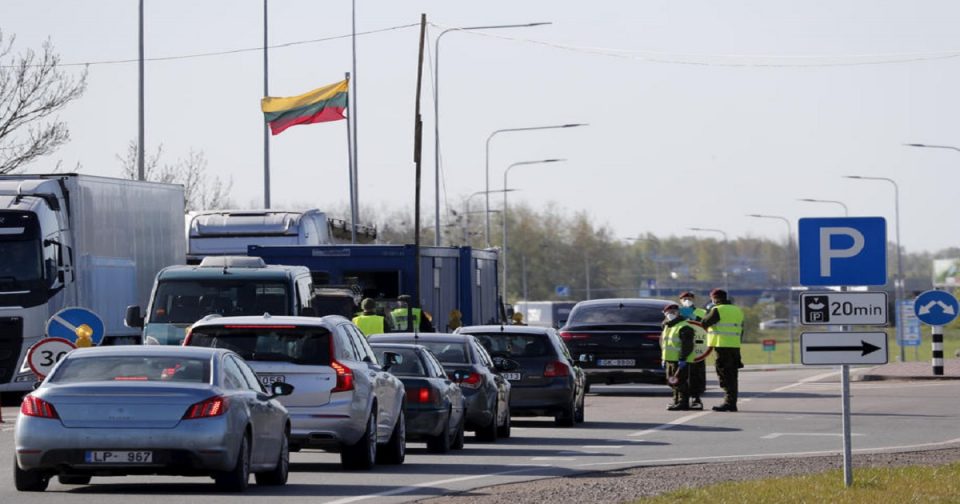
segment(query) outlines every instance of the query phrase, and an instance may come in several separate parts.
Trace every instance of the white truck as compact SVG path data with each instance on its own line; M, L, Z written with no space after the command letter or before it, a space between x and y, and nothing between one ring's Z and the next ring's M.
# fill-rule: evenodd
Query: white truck
M351 243L351 225L344 220L332 218L318 209L301 210L209 210L189 213L186 217L186 234L188 245L187 264L199 264L205 256L246 255L249 245L269 246L284 245L326 245ZM378 235L375 227L357 224L357 243L373 243Z
M103 344L139 342L139 332L124 326L125 308L129 305L146 305L155 275L165 266L184 263L186 248L183 231L184 193L182 186L75 174L24 175L0 175L0 392L30 390L36 378L25 361L27 349L44 336L47 321L63 307L81 307L96 312L105 324Z

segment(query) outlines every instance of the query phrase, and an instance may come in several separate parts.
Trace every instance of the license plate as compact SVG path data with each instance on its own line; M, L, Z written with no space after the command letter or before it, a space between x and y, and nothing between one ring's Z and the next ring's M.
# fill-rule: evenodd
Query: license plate
M259 380L263 386L268 387L275 382L285 382L285 375L258 375Z
M517 381L521 380L521 373L503 373L503 377L509 381Z
M84 454L86 463L101 464L149 464L153 462L153 451L88 451Z
M635 366L635 359L598 359L597 362L598 366L611 367L630 367Z

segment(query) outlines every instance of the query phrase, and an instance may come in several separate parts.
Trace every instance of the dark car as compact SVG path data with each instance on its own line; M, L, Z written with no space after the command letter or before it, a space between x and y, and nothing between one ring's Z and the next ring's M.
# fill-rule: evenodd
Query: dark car
M407 439L426 441L428 450L437 453L444 453L452 449L462 449L464 444L465 416L465 402L463 394L458 384L450 379L440 362L426 347L418 345L375 343L370 345L380 361L385 363L385 368L401 380L406 390L405 414ZM396 357L390 357L389 352L393 353Z
M584 420L584 396L586 385L585 374L573 359L563 342L553 328L524 326L491 326L471 326L458 329L458 334L469 334L475 336L494 359L502 358L514 360L521 366L515 371L502 373L511 383L510 409L513 416L554 416L558 426L571 426Z
M571 353L585 371L588 383L665 383L665 373L661 367L660 335L662 330L663 310L670 302L658 299L624 298L582 301L574 307L566 324L560 331L560 336L566 343Z
M511 385L500 373L516 370L517 363L502 359L499 367L473 336L467 335L429 333L431 334L393 333L370 336L370 343L399 343L416 344L424 346L436 355L450 378L454 378L454 373L460 372L459 384L465 398L466 420L466 430L475 431L478 440L493 442L499 437L509 437L511 433L510 404Z

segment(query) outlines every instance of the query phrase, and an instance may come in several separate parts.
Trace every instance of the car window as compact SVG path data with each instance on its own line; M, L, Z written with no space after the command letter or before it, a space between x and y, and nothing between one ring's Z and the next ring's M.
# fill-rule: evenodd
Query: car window
M250 390L260 393L267 393L256 374L246 363L241 360L238 360L232 356L230 358L235 361L247 383Z
M224 371L224 375L223 386L228 389L237 390L250 390L244 378L239 366L234 359L228 356L223 359Z
M351 341L357 353L359 361L367 361L375 364L379 363L377 359L362 333L357 328L351 324L343 324L342 326L345 330Z
M421 377L430 376L427 371L416 350L411 348L382 347L372 348L374 353L380 362L385 362L384 355L385 352L393 352L399 356L399 362L390 367L389 372L397 376L410 376Z
M562 339L558 337L555 331L551 332L552 339L557 345L560 349L563 354L569 362L575 362L568 348Z
M272 315L289 315L290 297L287 286L281 283L244 280L212 279L208 280L165 280L158 283L151 311L148 315L148 322L159 323L178 323L191 324L209 314L218 314L223 316L260 315L268 312Z
M77 383L97 381L139 381L209 383L211 363L209 358L173 356L112 355L83 358L69 358L60 364L55 374L49 378L52 383Z
M463 342L417 341L417 343L429 349L437 358L442 363L452 363L456 364L469 363L468 356L468 351L466 346Z
M445 372L442 366L435 356L429 350L425 350L422 354L427 365L430 371L431 376L435 377L446 378Z
M612 304L610 305L596 305L578 306L573 309L568 320L568 325L585 324L614 324L625 323L648 324L659 324L663 321L662 305L636 305Z
M335 355L337 360L358 361L360 360L349 335L347 334L346 325L342 325L337 328L335 335Z
M471 333L489 355L512 358L537 357L542 357L555 355L551 347L546 334L532 334L501 332L492 332L490 333Z
M478 344L474 344L470 346L472 346L477 354L479 362L484 365L491 368L495 366L494 365L492 359L483 346Z
M247 361L276 361L307 365L330 365L330 334L326 328L313 326L273 325L245 325L239 326L225 325L223 326L204 326L196 328L190 333L189 346L224 348L230 349Z

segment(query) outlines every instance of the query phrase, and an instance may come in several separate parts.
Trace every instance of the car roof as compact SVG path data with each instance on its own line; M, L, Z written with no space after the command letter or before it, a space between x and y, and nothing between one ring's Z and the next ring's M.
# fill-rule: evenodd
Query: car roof
M374 335L369 338L370 343L392 343L409 342L412 338L416 341L431 342L460 343L464 343L473 336L462 334L436 333L388 333L384 334Z
M290 279L294 274L309 272L309 268L302 266L270 265L263 267L202 267L198 265L187 266L183 265L165 267L158 275L158 280L187 280L210 279L220 279L225 278L243 280Z
M230 350L222 348L196 347L191 347L160 345L118 345L113 346L82 348L77 349L69 353L70 358L92 358L108 356L169 356L180 357L207 358L226 353L234 353Z
M470 334L483 333L488 334L493 333L516 334L548 334L552 329L551 327L539 326L496 325L480 325L476 326L465 326L459 329L459 334Z
M427 350L423 345L415 344L404 343L386 342L387 341L382 342L376 341L378 342L370 342L371 347L388 347L402 349L418 350L422 351Z
M598 299L582 301L577 303L576 307L599 306L609 306L622 304L628 306L655 306L660 307L675 303L672 301L653 298L610 298L606 299Z
M203 319L197 322L193 326L194 329L202 327L232 325L270 326L275 325L292 325L302 327L319 327L331 330L336 326L348 321L346 318L339 315L329 315L322 317L284 316L273 316L265 314L258 316L242 316L224 317L216 316Z

